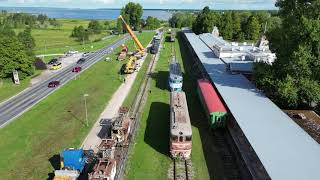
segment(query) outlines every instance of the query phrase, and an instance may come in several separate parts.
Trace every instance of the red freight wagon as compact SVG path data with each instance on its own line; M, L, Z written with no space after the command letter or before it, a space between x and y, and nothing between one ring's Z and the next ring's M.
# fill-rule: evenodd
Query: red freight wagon
M213 87L210 81L206 79L199 79L197 82L198 87L197 91L201 102L203 106L204 107L209 120L210 127L212 128L225 127L227 118L227 111L225 107L217 93Z

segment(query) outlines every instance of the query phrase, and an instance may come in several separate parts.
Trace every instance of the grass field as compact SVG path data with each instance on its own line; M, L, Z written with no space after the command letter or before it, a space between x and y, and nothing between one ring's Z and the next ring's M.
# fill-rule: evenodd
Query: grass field
M160 179L158 180L168 179L168 171L172 162L169 156L169 92L167 87L168 67L168 62L171 58L171 44L165 41L164 46L160 53L160 58L157 64L151 87L151 93L148 99L140 121L140 127L136 137L135 146L130 154L126 175L126 179L132 180L145 179ZM181 63L184 74L184 90L187 95L190 117L192 122L193 140L192 158L193 170L195 175L194 179L202 180L207 179L223 179L220 172L219 160L210 143L210 132L207 126L205 116L202 110L195 91L196 86L195 81L189 73L191 69L188 63L188 53L179 37L175 44L177 58Z
M40 69L38 72L37 70L33 76L26 79L22 80L20 85L18 86L13 84L12 81L7 79L2 81L2 83L0 80L0 103L5 100L11 97L20 92L29 86L30 80L41 73ZM120 37L117 36L114 36L110 38L103 41L98 42L96 48L100 48L99 49L116 40ZM44 61L47 62L56 56L48 56L50 57L45 57Z
M69 147L79 147L94 123L115 91L122 82L119 77L118 72L124 62L114 61L110 62L100 61L81 74L79 78L70 82L49 96L13 122L0 130L0 178L5 180L10 179L45 179L52 176L53 169L56 165L59 152L63 149ZM85 116L84 112L83 95L86 93L90 94L87 100L89 120L89 127L86 127L84 122ZM154 33L145 33L137 35L144 46L152 39ZM117 48L112 56L112 60L116 59L116 54L119 50ZM128 42L129 48L133 47L132 42Z
M43 54L50 54L63 53L73 49L80 51L93 51L102 47L99 47L102 42L98 41L100 39L105 36L109 34L109 32L105 30L100 34L95 35L91 35L89 42L85 42L85 45L82 45L82 42L79 42L72 38L70 36L74 27L82 25L86 29L90 21L89 20L73 19L56 19L61 23L61 27L55 28L50 26L45 29L32 29L32 35L34 38L36 43L35 52L36 55ZM16 33L24 30L22 29L16 29ZM90 49L92 45L94 48ZM100 22L103 23L103 21Z

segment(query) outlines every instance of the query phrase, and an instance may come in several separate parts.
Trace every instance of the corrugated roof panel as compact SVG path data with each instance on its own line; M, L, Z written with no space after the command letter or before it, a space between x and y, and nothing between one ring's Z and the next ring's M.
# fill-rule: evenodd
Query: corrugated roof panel
M210 49L193 33L185 33L186 36L215 85L245 135L271 178L274 180L299 180L303 179L310 180L320 180L320 175L318 168L320 161L320 145L300 127L295 123L270 100L257 90L253 84L241 75L232 75L225 72L224 63L217 58L213 57Z

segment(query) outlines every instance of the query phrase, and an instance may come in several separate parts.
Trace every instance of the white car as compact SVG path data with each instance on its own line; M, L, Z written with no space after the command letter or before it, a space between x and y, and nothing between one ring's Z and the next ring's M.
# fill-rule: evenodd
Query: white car
M70 50L69 52L68 50L68 54L73 54L71 55L79 53L79 51Z

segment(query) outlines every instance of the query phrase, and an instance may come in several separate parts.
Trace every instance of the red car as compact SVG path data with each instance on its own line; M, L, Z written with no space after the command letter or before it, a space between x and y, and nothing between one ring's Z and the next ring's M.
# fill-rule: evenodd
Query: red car
M60 81L53 81L49 83L48 86L50 88L54 88L60 85Z
M83 69L82 68L78 66L78 67L73 68L72 72L78 73L79 72Z

